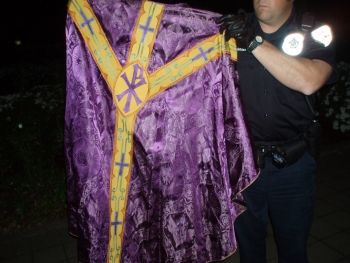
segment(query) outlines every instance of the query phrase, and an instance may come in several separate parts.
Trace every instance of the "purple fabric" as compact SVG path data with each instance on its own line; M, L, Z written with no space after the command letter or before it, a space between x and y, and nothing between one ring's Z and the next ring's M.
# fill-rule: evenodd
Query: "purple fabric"
M122 262L203 262L224 258L235 251L236 246L233 223L243 208L232 200L241 200L240 192L256 179L257 174L243 117L236 84L237 76L232 74L233 62L225 55L152 99L138 112L134 134L134 163L130 185L124 230ZM67 90L65 124L65 147L67 163L67 187L69 226L70 233L78 237L78 257L80 262L106 262L109 233L109 201L110 165L112 157L114 125L116 111L110 92L80 34L68 16L66 29L67 43ZM167 5L157 37L148 71L152 72L203 39L217 33L218 29L211 18L219 14L192 9L179 5ZM141 1L91 0L91 4L120 62L124 65L129 47L132 31Z

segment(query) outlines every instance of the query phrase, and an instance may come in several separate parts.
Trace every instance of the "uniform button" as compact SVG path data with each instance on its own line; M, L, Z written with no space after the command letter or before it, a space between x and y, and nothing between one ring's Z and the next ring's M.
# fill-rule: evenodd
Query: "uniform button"
M268 113L265 113L265 118L269 117Z

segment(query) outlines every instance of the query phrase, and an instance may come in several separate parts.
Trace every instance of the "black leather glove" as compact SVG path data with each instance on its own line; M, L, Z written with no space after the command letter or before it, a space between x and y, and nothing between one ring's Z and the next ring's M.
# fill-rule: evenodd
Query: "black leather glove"
M249 15L245 11L241 9L236 14L232 14L224 15L218 18L216 22L220 27L220 33L224 33L226 42L231 38L235 38L238 47L246 48L253 39L254 37L252 27L250 22Z

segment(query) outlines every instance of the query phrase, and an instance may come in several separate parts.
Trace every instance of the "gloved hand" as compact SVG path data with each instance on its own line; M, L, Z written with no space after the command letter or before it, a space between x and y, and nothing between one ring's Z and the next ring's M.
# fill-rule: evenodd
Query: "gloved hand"
M246 48L253 39L254 37L251 24L249 20L249 16L244 10L240 9L236 14L232 14L224 15L219 18L215 21L220 27L220 33L224 33L226 42L231 38L235 38L238 47Z

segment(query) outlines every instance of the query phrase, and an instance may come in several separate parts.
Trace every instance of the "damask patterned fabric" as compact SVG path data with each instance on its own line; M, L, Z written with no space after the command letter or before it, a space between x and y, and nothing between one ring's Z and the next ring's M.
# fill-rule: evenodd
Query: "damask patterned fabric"
M238 94L237 76L233 74L235 65L228 55L224 55L184 79L147 102L138 113L134 133L133 164L126 206L121 262L203 262L222 259L233 253L237 247L234 231L234 220L244 210L239 204L242 199L240 192L251 184L257 177L257 172L253 159L250 142L245 125ZM113 151L116 108L107 85L76 27L68 16L66 25L67 47L67 89L65 123L65 148L67 164L67 187L69 232L78 238L78 257L80 262L106 263L109 237L110 217L110 174ZM218 32L218 28L212 19L219 14L189 8L182 5L166 5L147 72L153 72L198 42ZM127 58L132 32L141 1L91 0L90 3L118 59L123 66Z

